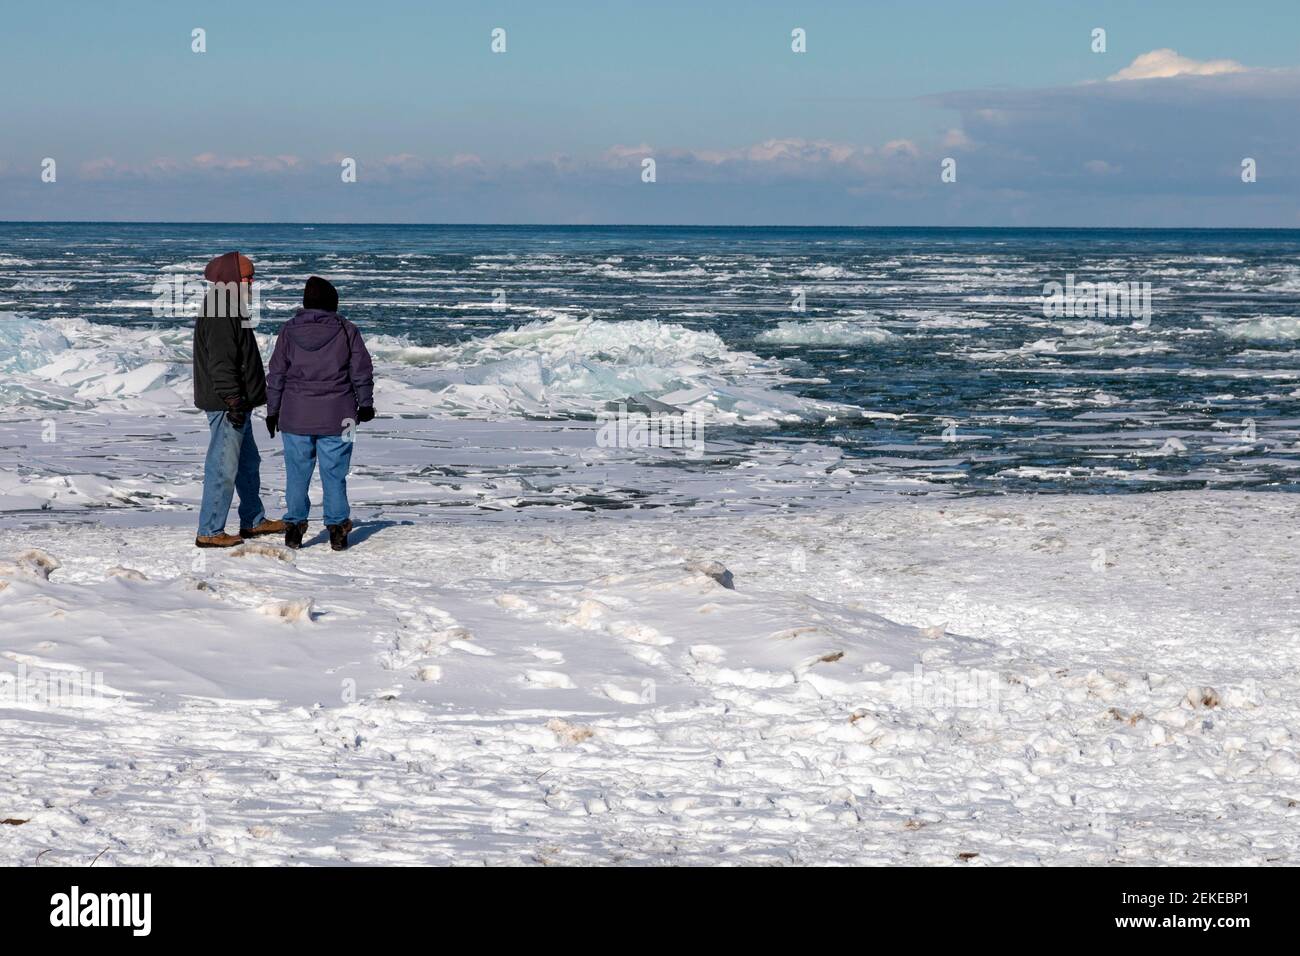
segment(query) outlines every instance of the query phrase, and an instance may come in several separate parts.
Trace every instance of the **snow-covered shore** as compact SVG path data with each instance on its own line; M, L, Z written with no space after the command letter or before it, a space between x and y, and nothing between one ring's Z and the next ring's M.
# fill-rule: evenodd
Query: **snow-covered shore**
M96 864L231 863L1030 863L1295 864L1300 843L1300 692L1294 503L1287 495L1206 492L1108 497L898 498L774 514L449 509L364 522L349 553L332 554L317 534L297 555L263 543L233 552L196 552L191 515L183 510L25 514L1 527L0 817L27 822L0 827L0 864Z
M141 863L1295 863L1300 842L1295 506L1290 495L1232 492L960 498L939 481L946 458L885 462L846 455L830 431L813 440L781 438L778 424L890 415L802 398L780 365L727 347L717 336L658 321L614 323L559 317L437 348L376 336L379 419L362 428L349 489L359 525L351 552L331 553L314 524L306 550L293 553L265 540L225 553L192 547L206 429L189 400L188 331L0 315L0 821L0 863L123 865ZM708 425L704 454L601 442L600 411L625 400L688 409ZM280 514L283 461L257 421L266 507Z

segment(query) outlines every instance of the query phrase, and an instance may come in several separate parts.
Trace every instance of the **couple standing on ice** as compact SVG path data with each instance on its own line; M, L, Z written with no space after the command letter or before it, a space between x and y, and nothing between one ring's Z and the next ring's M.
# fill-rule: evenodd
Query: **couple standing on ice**
M193 346L194 405L207 413L210 436L205 463L200 523L195 545L201 548L233 547L244 539L284 532L286 546L298 549L308 525L310 481L319 459L325 520L333 550L346 550L352 526L346 489L355 423L374 419L372 361L356 326L338 314L338 293L328 281L313 275L306 283L302 306L280 330L266 373L247 310L255 270L252 261L236 251L210 260L203 276L211 283L196 322ZM266 404L266 424L271 437L281 432L286 470L286 514L283 520L268 520L260 496L260 456L252 431L251 412ZM239 496L239 535L224 532L235 491Z

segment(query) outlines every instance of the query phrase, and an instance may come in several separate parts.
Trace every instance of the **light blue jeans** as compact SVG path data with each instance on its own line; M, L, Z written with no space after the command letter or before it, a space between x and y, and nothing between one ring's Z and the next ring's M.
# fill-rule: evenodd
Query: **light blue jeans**
M239 495L240 529L252 528L266 519L260 495L260 456L252 431L252 415L248 416L242 429L238 429L229 423L224 412L208 411L207 415L210 432L210 440L204 467L203 492L200 514L199 536L210 536L224 531L235 490Z
M354 443L338 435L312 436L282 432L286 473L286 521L295 523L307 520L310 508L309 487L316 464L319 459L323 499L324 521L326 525L342 524L350 517L350 511L347 496L347 478Z

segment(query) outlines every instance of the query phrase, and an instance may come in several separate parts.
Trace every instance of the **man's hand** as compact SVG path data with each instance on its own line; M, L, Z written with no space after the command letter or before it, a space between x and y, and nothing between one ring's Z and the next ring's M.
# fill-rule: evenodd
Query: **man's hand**
M270 437L274 438L278 429L278 414L266 414L266 424Z
M242 409L243 404L241 399L237 397L227 397L223 399L227 407L226 418L229 423L237 429L242 429L247 421L247 412Z
M358 410L357 418L360 423L365 423L375 419L375 409L372 407L363 407Z

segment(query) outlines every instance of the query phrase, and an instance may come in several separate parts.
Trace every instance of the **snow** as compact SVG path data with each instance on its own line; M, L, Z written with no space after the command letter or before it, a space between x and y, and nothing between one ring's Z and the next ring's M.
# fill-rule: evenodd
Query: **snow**
M318 523L296 554L267 538L228 552L193 549L193 514L185 504L11 514L0 527L0 774L4 817L28 822L4 828L0 863L85 864L108 846L97 865L360 863L886 863L939 864L1070 863L1252 864L1295 861L1300 834L1295 530L1288 495L1184 491L1163 495L846 499L814 508L626 511L366 505L349 552L330 552Z
M379 360L436 371L420 374L405 370L405 379L431 395L417 397L419 411L431 406L461 416L494 417L505 411L534 416L589 416L608 404L642 394L689 409L710 423L759 424L783 421L822 420L831 415L857 415L858 408L804 398L773 388L789 381L777 363L728 348L718 335L656 320L610 321L562 316L531 323L449 347L416 347L400 337L378 336L369 344Z
M851 346L879 344L895 337L887 330L862 322L843 320L807 320L803 321L780 321L775 328L759 333L757 340L766 344L779 345Z
M375 335L378 418L359 429L350 490L357 527L350 552L332 553L317 518L301 552L264 538L225 552L193 548L207 421L191 407L187 324L135 329L0 313L0 815L0 863L88 864L501 863L1113 863L1248 864L1296 861L1299 779L1295 509L1289 496L1239 492L967 497L826 444L775 437L772 425L890 414L800 397L785 366L679 325L544 315L522 326L436 348ZM602 446L596 415L622 402L690 411L706 423L706 452ZM878 327L840 320L778 324L776 336L826 344L870 344ZM284 463L257 418L265 503L279 515ZM1078 336L1051 349L1107 345Z
M1223 326L1223 333L1231 338L1262 342L1288 342L1300 339L1300 318L1292 316L1261 316L1256 318Z
M655 320L614 322L560 315L445 347L416 346L404 337L373 335L366 340L379 369L377 398L389 412L446 418L590 418L609 405L640 395L672 403L714 425L758 426L860 415L862 410L847 405L804 398L781 388L792 381L777 362L730 348L715 334ZM37 321L20 314L0 312L0 399L6 408L47 410L67 408L139 410L159 406L186 410L192 386L189 368L192 328L184 321L153 328L124 328L65 318ZM272 336L261 330L257 335L264 354L270 351Z

